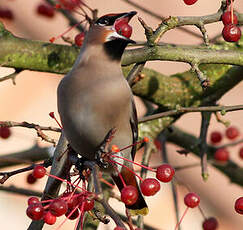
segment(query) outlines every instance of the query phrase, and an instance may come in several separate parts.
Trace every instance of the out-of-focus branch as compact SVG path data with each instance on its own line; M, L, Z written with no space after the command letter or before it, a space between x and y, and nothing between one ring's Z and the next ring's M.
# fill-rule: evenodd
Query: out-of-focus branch
M7 180L11 177L18 174L29 171L34 169L35 165L36 164L32 164L31 166L26 167L11 171L5 172L0 172L0 177L1 175L0 182L2 184L4 184L6 180ZM52 160L54 159L50 158L48 159L47 159L42 163L39 164L43 166L45 167L49 167L52 163Z
M171 133L167 132L168 141L194 153L195 154L200 157L200 149L198 145L195 143L199 143L199 141L195 136L185 132L178 128L174 126L173 127L173 132ZM228 163L224 165L213 162L212 165L219 170L225 175L228 177L231 182L238 184L242 186L243 186L243 168L238 166L234 162L230 161ZM213 155L216 150L216 148L212 146L208 145L207 148L207 155L209 159L213 159Z
M37 191L35 191L28 189L19 188L12 185L8 186L0 186L0 190L3 191L16 194L20 195L29 196L34 196L41 197L42 195L42 193Z
M32 148L22 151L14 153L3 155L0 156L0 168L8 167L17 165L21 164L25 164L27 163L29 164L37 161L41 161L47 159L52 155L50 147L39 147L37 144L32 147Z

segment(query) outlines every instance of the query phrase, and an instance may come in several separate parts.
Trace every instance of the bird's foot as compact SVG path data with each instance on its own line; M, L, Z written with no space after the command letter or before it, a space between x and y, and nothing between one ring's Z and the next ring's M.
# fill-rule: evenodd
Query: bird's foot
M114 137L115 131L116 133L116 128L112 128L107 134L100 146L98 150L95 155L95 160L99 166L100 167L105 169L108 168L109 165L107 157L108 149L109 145Z

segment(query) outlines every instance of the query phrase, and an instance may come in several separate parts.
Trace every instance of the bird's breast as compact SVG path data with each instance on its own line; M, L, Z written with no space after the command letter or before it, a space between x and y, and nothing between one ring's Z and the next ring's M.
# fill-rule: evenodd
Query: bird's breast
M123 145L127 145L132 143L132 134L130 125L131 105L131 97L132 95L129 87L124 79L112 80L106 79L99 80L87 83L87 81L82 84L75 79L65 79L65 82L61 83L58 90L58 106L61 119L66 137L74 150L88 158L93 159L95 152L102 142L110 129L115 128L117 129L114 140L114 144L118 144L119 140L123 141Z

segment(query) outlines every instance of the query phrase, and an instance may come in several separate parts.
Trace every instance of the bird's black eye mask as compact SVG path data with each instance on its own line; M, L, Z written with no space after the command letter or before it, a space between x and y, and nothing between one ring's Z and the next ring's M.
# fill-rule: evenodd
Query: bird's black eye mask
M116 19L117 19L127 14L125 13L123 14L108 14L101 17L96 21L96 25L97 24L101 26L111 26L115 23Z

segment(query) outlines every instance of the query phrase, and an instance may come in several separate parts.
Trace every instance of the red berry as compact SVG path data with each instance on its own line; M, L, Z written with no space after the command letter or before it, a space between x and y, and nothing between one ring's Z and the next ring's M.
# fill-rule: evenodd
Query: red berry
M218 149L217 149L214 155L214 159L218 161L225 162L227 162L229 159L229 153L226 149L222 148Z
M241 147L239 151L239 155L242 160L243 158L243 147Z
M54 119L55 117L54 112L50 112L49 115L50 117Z
M117 32L123 36L129 38L131 37L132 33L132 27L128 24L123 24L125 25L121 26Z
M232 126L226 129L226 134L227 138L232 140L233 139L234 139L239 136L239 131L236 127Z
M152 178L148 178L144 180L143 181L140 186L141 190L141 192L144 194L142 195L148 196L152 196L156 194L160 189L160 184L156 179Z
M29 184L33 184L38 180L31 174L33 173L31 173L27 175L27 183Z
M203 230L216 230L218 226L218 222L216 218L212 217L208 217L210 218L205 219L202 226L203 226Z
M238 23L238 19L236 15L233 13L233 21L232 23L231 11L227 11L223 13L222 17L222 21L224 25L233 24L237 25L236 24Z
M174 168L171 165L167 164L162 164L164 165L160 165L157 169L156 174L156 178L162 182L170 182L172 179L175 173L175 172Z
M50 204L49 209L50 211L53 215L58 217L66 213L68 209L68 205L67 204L64 200L60 199L57 199L53 201Z
M80 0L59 0L59 1L64 9L70 10L71 11L75 9L77 7L82 4L82 1Z
M223 37L225 41L230 42L237 42L239 40L241 36L241 32L240 28L235 25L231 24L227 24L229 25L225 25L222 32Z
M79 202L79 200L77 196L72 196L71 198L69 197L66 201L69 209L73 209L78 206Z
M39 198L35 197L30 197L28 200L28 205L39 203L40 203Z
M94 200L92 199L93 200L85 199L83 209L85 211L89 211L93 209L94 207Z
M137 201L138 197L138 192L136 188L134 186L130 185L125 187L121 190L121 198L122 202L123 202L127 205L132 205Z
M82 46L85 36L85 34L86 33L82 32L76 35L74 41L75 39L75 44L78 46Z
M55 8L48 4L40 4L37 8L37 13L40 15L45 16L50 18L54 17L55 13Z
M79 215L79 212L77 208L74 212L73 211L72 209L68 209L68 210L65 214L66 217L71 220L77 219ZM69 214L72 212L73 212L71 215Z
M130 38L132 33L132 28L128 23L128 19L126 18L122 18L115 21L115 29L117 32L118 33L128 38Z
M51 225L55 224L56 220L56 216L55 216L49 211L45 213L44 218L44 222L49 225Z
M196 0L183 0L186 5L192 5L196 3L198 1Z
M45 177L46 171L45 167L44 167L40 165L36 165L34 168L33 172L32 173L33 177L38 178L38 179L43 177L44 175Z
M0 8L0 18L3 18L11 20L14 18L12 11L8 9L4 9Z
M42 205L40 204L33 204L29 206L28 207L26 211L27 216L33 220L39 220L43 217L44 211L44 209Z
M217 131L213 131L210 135L210 141L214 144L219 143L222 139L222 134L221 133Z
M117 226L113 229L116 230L125 230L125 228L118 226Z
M238 198L235 202L235 211L240 214L243 215L243 197Z
M197 207L199 205L200 201L200 197L196 194L192 192L193 193L189 193L184 197L184 201L185 205L191 208Z
M0 127L0 137L3 137L1 138L6 139L10 137L11 133L11 131L9 127Z

